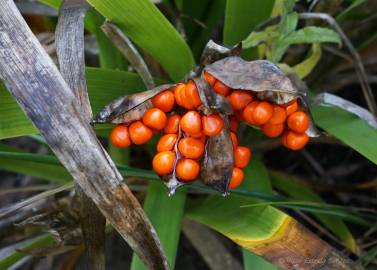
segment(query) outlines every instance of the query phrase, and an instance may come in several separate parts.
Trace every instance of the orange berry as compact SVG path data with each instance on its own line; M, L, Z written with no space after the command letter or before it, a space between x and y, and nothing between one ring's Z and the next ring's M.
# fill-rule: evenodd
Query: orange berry
M268 120L268 124L274 124L272 125L280 124L284 123L286 119L286 113L285 109L277 105L274 105L273 108L273 113L269 121Z
M221 82L220 81L216 81L214 85L213 86L214 91L219 94L225 96L230 92L230 88Z
M191 159L182 158L184 159L179 160L176 167L176 173L179 179L184 182L190 182L194 181L197 177L200 171L200 167L198 163Z
M239 122L235 116L231 116L230 119L230 131L236 132L239 126Z
M244 111L245 110L240 110L242 111L234 111L235 118L239 121L246 121L246 120L243 115Z
M287 131L282 137L282 144L286 147L296 151L302 149L308 143L309 139L309 137L304 133L297 133L293 131Z
M220 133L224 126L224 122L222 118L217 114L212 114L208 116L203 116L202 118L203 132L206 136L211 137L215 136Z
M150 140L151 139L153 135L153 131L145 125L140 121L134 121L129 127L130 139L131 137L132 142L138 145L143 144Z
M184 114L182 118L181 117L180 125L183 131L189 134L189 135L196 134L200 133L202 129L201 118L199 113L195 111L189 111L185 114Z
M216 78L212 76L212 75L205 71L203 74L204 79L212 86L215 84L216 80Z
M185 95L187 99L187 101L191 104L190 108L195 108L199 107L202 103L199 95L198 90L194 81L190 80L187 84L185 90Z
M147 126L156 130L160 130L164 128L166 125L167 121L167 117L165 113L161 110L157 108L150 108L144 113L143 118L143 123Z
M238 144L238 140L236 134L234 132L230 132L230 136L232 141L233 149L234 150L237 148Z
M240 169L235 167L234 169L233 167L232 175L231 179L229 183L229 189L234 189L240 186L242 183L244 179L244 172Z
M177 134L164 134L159 140L157 144L157 150L158 152L169 151L173 150L174 147L178 137Z
M264 101L262 101L256 106L253 112L252 117L254 121L257 125L262 125L269 121L272 116L273 112L273 107L271 103Z
M253 96L250 92L241 90L234 90L228 97L233 110L240 110L244 109L247 105L248 104L253 100Z
M186 85L182 83L175 85L174 94L175 100L178 105L182 107L183 107L182 93L184 90L186 86Z
M252 125L256 125L256 121L255 123L253 116L255 109L259 104L261 102L257 101L254 101L250 103L244 108L242 115L242 118L247 122Z
M166 175L172 173L173 171L176 158L175 153L171 151L164 151L155 155L153 159L152 164L154 171L159 175Z
M235 148L234 153L234 166L238 168L245 168L248 164L250 160L251 154L250 148L242 146L239 146Z
M175 100L174 94L170 91L167 90L160 93L152 98L152 102L154 106L155 107L162 110L164 112L168 112L172 110L174 106Z
M190 138L192 137L188 137L181 139L178 144L178 149L179 151L184 157L192 159L197 159L201 157L204 152L204 144L200 139Z
M306 131L308 129L309 125L309 119L306 113L302 112L295 112L289 116L287 122L288 127L292 130L298 133L302 133Z
M284 125L283 123L277 124L270 124L270 122L269 122L262 126L262 131L264 135L268 137L273 138L280 136L283 133L284 129Z
M167 120L167 123L164 129L164 133L178 133L179 129L179 124L181 119L180 115L176 114L172 114L174 115L170 115Z
M118 125L112 129L110 136L111 142L114 146L124 148L122 147L127 147L131 145L132 142L131 141L128 128L126 125Z
M298 109L298 105L297 100L294 100L286 104L282 105L285 109L287 117L288 116L297 111Z

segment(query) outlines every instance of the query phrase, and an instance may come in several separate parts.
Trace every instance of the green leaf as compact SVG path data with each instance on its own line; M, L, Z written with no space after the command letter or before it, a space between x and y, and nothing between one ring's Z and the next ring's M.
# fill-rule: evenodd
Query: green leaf
M353 10L354 9L364 3L368 1L365 0L354 0L352 4L345 9L338 15L336 17L337 22L340 22L338 23L345 21L350 14Z
M102 107L116 98L125 94L144 90L145 86L139 76L133 73L127 72L93 68L87 68L86 71L89 97L94 114L98 112ZM37 131L12 97L6 89L0 83L0 139L33 134L37 134Z
M42 160L35 160L35 154L31 154L20 150L16 148L1 144L0 145L0 169L7 171L19 173L32 176L38 178L51 181L57 183L66 183L71 181L72 177L62 165L58 165L54 164L54 156L51 160L51 156L42 156Z
M25 241L25 243L20 247L17 248L19 249L26 250L38 248L46 248L50 246L54 243L54 239L52 235L48 234L49 235L43 235L31 240L32 241ZM27 256L27 253L25 253L15 250L0 260L0 269L10 269L10 267L19 261L26 256Z
M283 37L291 33L296 29L298 22L298 14L295 12L288 14L283 16L282 20L279 25L279 31L280 33Z
M257 159L253 159L248 166L244 169L245 175L245 180L241 187L252 190L259 191L268 193L272 193L272 189L271 182L267 170L261 161ZM245 249L242 249L243 258L244 264L244 270L261 269L272 270L277 268L273 265L261 257Z
M332 106L317 106L312 108L312 112L316 123L327 132L337 138L374 163L377 164L377 130L371 126L364 120L361 119L355 115L340 108Z
M274 0L255 1L245 0L227 0L225 14L224 29L223 36L223 40L225 45L234 45L240 42L247 37L249 33L253 31L258 24L267 19L268 19L271 13L274 2Z
M293 178L289 175L284 174L275 172L271 172L271 177L274 187L286 194L290 195L292 199L302 200L310 202L317 202L324 203L321 197L298 181L298 180ZM342 240L345 245L352 251L355 252L356 250L356 243L351 233L347 227L341 219L318 213L313 215L318 218L323 224Z
M165 186L157 182L151 182L148 187L147 196L144 203L144 209L148 217L156 230L168 260L171 269L174 269L175 260L180 233L181 229L181 225L186 197L186 190L184 189L179 190L175 195L171 197L167 196L167 191ZM145 269L145 267L138 257L134 254L132 259L131 270Z
M336 32L331 29L322 27L310 26L308 26L291 33L284 37L284 44L290 45L294 44L313 43L317 42L321 43L326 42L332 43L336 43L341 46L341 40L339 36Z
M130 39L147 52L160 63L174 81L179 81L187 74L189 70L193 68L195 63L189 47L170 23L150 0L89 0L88 2L107 19L116 24L124 31Z
M313 43L308 57L303 61L301 63L297 64L293 67L294 72L298 74L298 76L302 79L309 75L311 72L315 67L319 61L321 57L322 53L320 44L318 43Z
M255 47L261 43L266 42L266 41L269 37L269 32L265 31L261 31L263 32L251 32L247 37L246 39L242 41L242 48L246 49L248 48Z
M39 2L49 6L56 9L60 9L59 8L61 4L61 0L39 0Z

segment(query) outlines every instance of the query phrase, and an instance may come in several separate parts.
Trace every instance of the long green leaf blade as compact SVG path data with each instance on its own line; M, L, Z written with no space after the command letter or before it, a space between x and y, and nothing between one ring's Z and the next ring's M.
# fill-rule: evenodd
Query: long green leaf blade
M311 108L316 124L318 125L330 134L334 136L352 148L371 161L377 164L377 130L372 127L364 120L351 113L337 107L329 106L319 106Z
M168 197L166 188L158 182L151 182L149 185L146 199L144 203L144 209L153 225L156 230L169 262L171 269L174 269L175 260L181 227L181 222L183 215L186 196L186 190L179 190L173 197ZM134 255L132 261L131 270L145 269L145 267L139 258Z
M88 2L105 17L112 22L117 24L137 45L145 50L155 58L164 68L173 80L177 81L181 80L190 69L194 67L194 60L190 49L183 39L165 17L161 13L151 1L147 0L89 0Z

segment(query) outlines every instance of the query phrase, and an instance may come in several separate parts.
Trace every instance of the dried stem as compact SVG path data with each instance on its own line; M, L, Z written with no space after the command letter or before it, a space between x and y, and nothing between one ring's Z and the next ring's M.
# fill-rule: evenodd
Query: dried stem
M109 221L150 269L170 269L156 233L146 216L138 201L133 195L126 184L122 183L123 179L115 165L101 145L88 121L81 115L82 109L72 91L64 80L51 59L31 31L12 0L2 0L0 12L0 74L6 86L59 159L82 189L95 203Z
M145 62L135 47L125 34L121 30L118 26L110 22L106 22L100 27L106 35L126 58L135 69L140 76L143 80L148 89L154 88L155 84L152 76Z

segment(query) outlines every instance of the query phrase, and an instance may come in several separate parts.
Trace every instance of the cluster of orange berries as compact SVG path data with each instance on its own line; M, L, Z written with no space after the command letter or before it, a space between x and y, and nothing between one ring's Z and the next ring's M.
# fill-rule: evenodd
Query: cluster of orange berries
M298 150L302 148L308 143L309 138L305 131L309 128L309 116L304 112L298 111L299 107L296 99L287 104L281 105L273 104L267 101L258 100L250 91L238 90L232 90L208 73L204 73L204 77L217 93L226 96L234 111L236 117L231 119L231 125L236 125L237 121L245 121L251 125L260 127L264 135L271 138L275 138L281 136L282 140L282 145L292 150Z
M224 120L219 114L203 115L197 110L202 104L197 87L192 80L185 84L181 83L176 85L173 89L165 90L152 98L153 108L148 109L144 114L141 120L135 121L128 126L124 125L118 125L111 131L111 141L114 146L121 147L128 147L133 143L138 145L147 143L157 131L163 133L157 144L157 152L152 161L153 168L158 175L163 176L168 175L174 172L178 179L183 182L192 182L196 180L200 172L199 161L203 156L207 139L217 135L221 132L224 126ZM227 97L236 115L230 117L230 132L234 153L234 167L229 185L230 189L238 187L244 179L244 173L242 169L248 165L252 153L248 147L238 145L237 137L235 133L239 125L239 121L244 121L256 126L261 126L263 133L269 137L276 137L282 135L282 145L295 150L302 148L307 143L308 138L305 132L310 122L306 114L298 111L298 106L296 101L283 106L274 105L266 101L257 100L250 91L233 90L209 74L205 72L204 77L217 93ZM182 115L172 111L176 105L186 110Z

